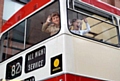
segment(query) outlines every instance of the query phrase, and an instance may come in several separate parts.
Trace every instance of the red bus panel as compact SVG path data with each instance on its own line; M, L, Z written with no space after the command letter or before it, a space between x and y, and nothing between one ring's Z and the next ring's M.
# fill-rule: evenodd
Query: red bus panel
M120 16L120 9L118 9L112 6L106 4L97 0L81 0L83 1L90 4L105 10Z
M63 74L49 79L43 81L106 81L104 80L103 80L92 78L81 76L70 74Z

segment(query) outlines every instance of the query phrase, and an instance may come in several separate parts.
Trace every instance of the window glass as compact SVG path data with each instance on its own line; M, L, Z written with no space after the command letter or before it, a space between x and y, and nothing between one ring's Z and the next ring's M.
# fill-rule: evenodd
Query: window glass
M117 25L117 21L115 17L114 16L110 14L105 12L101 12L101 10L89 5L84 4L86 3L81 3L80 1L76 0L74 0L74 9L78 11L79 12L83 13L88 14L88 15L101 20L112 24Z
M58 1L56 2L40 11L35 14L29 18L28 19L27 27L27 31L26 35L27 33L26 40L26 48L31 46L32 45L37 43L55 34L59 31L60 27L59 24L60 26L59 10Z
M3 44L2 45L3 49L2 47L1 51L3 55L3 57L2 55L3 59L6 59L11 56L19 52L24 49L24 37L25 23L23 22L21 23L20 24L16 26L12 29L3 35L2 40Z
M0 47L1 45L0 54L1 54L0 59L2 58L2 61L23 50L24 49L29 47L50 37L56 34L57 34L60 29L60 19L59 8L59 4L58 6L59 2L57 1L55 1L55 2L48 6L38 12L34 14L28 18L27 19L27 20L20 23L7 32L3 35L1 40L1 44Z
M118 44L118 38L117 31L117 27L114 25L104 21L105 20L100 20L98 17L98 19L92 16L90 16L83 14L70 10L68 10L68 19L69 23L68 21L70 31L74 34L83 36L87 37L103 42L116 45Z

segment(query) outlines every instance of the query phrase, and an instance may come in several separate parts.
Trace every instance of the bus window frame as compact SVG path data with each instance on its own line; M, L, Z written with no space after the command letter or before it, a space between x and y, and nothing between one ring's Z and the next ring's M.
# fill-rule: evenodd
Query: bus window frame
M90 15L86 13L82 12L79 11L74 9L70 8L67 7L67 22L68 24L67 24L69 32L75 35L86 38L99 42L109 45L116 47L120 47L120 37L119 34L120 36L119 32L120 33L119 31L118 24L116 25L112 23L107 22L95 17L93 17ZM94 19L102 21L108 24L112 25L116 27L116 31L118 42L118 44L117 45L106 42L100 41L96 39L86 36L79 35L74 33L70 31L69 27L69 21L68 14L68 10L72 10L74 12L85 15ZM116 18L115 15L114 18ZM102 10L101 12L103 12ZM105 12L104 11L104 13L105 13Z
M0 41L1 44L4 39L2 40L2 38L4 38L4 35L16 27L15 27L22 23L22 22L26 22L26 19L23 20L15 25L16 25L12 26L12 28L3 33L1 37L1 39L2 41ZM8 57L7 59L3 60L3 57L2 60L0 60L0 63L5 61L4 61L20 53L21 52L27 49L24 49L10 56L10 57ZM1 45L0 51L1 49L4 49L2 48L3 46ZM26 24L24 24L26 28ZM25 31L24 31L24 35L25 35ZM3 53L3 51L1 51ZM25 36L24 36L25 37Z
M61 25L62 27L61 23L61 19L60 8L60 1L58 0L56 0L54 1L48 5L34 13L25 19L27 19L27 20L31 17L38 13L47 7L53 4L58 1L59 14L60 18L59 17L60 21L60 27L59 31L55 34L46 38L47 39L43 39L43 40L36 43L32 45L33 46L37 44L46 40L55 36L61 31ZM28 24L28 23L27 22L27 24ZM26 28L27 28L27 27L26 26ZM32 46L30 46L30 47L31 47ZM29 47L28 46L28 48L29 48ZM27 49L27 48L26 47L26 49Z
M0 44L1 46L0 50L3 48L1 44L2 43L1 39L2 41L3 36L14 28L18 25L24 21L25 23L25 28L24 35L27 35L26 34L27 29L26 31L27 27L27 25L28 21L27 23L28 18L29 18L34 15L40 12L51 5L58 1L58 8L60 19L59 17L60 21L60 27L59 31L55 34L51 36L50 36L45 39L34 44L27 48L25 48L17 53L13 55L12 55L6 59L4 61L2 57L2 59L0 59L0 63L1 63L10 58L14 56L19 54L19 53L24 51L32 47L33 46L34 46L44 41L50 39L48 38L52 38L56 36L60 33L61 29L61 25L62 27L61 23L61 19L60 6L60 1L58 0L56 0L50 3L51 4L45 5L41 10L41 6L38 10L36 10L31 13L26 17L19 21L15 24L14 23L11 27L1 34L0 40ZM26 45L26 41L24 39L24 41ZM23 36L25 37L27 36ZM25 38L25 39L26 39L27 38ZM24 45L24 47L25 47L25 46ZM0 51L0 53L1 53L1 52ZM3 55L3 54L2 53L2 55Z
M112 15L112 23L117 25L118 27L119 25L117 21L117 18L116 17Z

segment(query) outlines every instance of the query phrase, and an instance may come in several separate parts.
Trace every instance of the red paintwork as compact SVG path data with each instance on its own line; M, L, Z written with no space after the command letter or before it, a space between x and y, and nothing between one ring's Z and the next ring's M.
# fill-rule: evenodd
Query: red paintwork
M114 7L109 5L106 3L106 4L103 2L101 2L97 0L81 0L85 2L93 5L100 8L110 12L120 16L120 9Z
M25 17L37 9L41 7L45 4L51 1L52 0L30 0L32 1L27 4L15 14L4 24L1 30L1 33L13 25L17 22ZM36 5L36 8L33 7ZM19 20L18 18L19 16Z
M97 79L93 78L90 78L82 76L79 76L71 74L61 74L63 75L56 76L52 78L45 80L43 81L106 81L104 80Z

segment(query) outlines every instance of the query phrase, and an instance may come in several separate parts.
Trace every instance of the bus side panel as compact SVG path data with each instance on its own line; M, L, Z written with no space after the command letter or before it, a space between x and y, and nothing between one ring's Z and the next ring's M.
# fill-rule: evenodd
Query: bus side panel
M66 41L71 41L70 43L66 43L67 48L66 49L67 52L69 52L67 56L66 57L66 64L69 64L65 67L67 68L67 72L71 72L77 74L97 77L107 79L116 81L120 81L119 74L120 76L120 67L119 69L120 63L119 64L120 60L120 50L117 48L100 43L99 42L91 41L88 39L76 36L66 36ZM74 63L70 62L71 60L75 62ZM70 47L71 47L71 49L67 49ZM71 68L71 69L69 68L70 66Z

